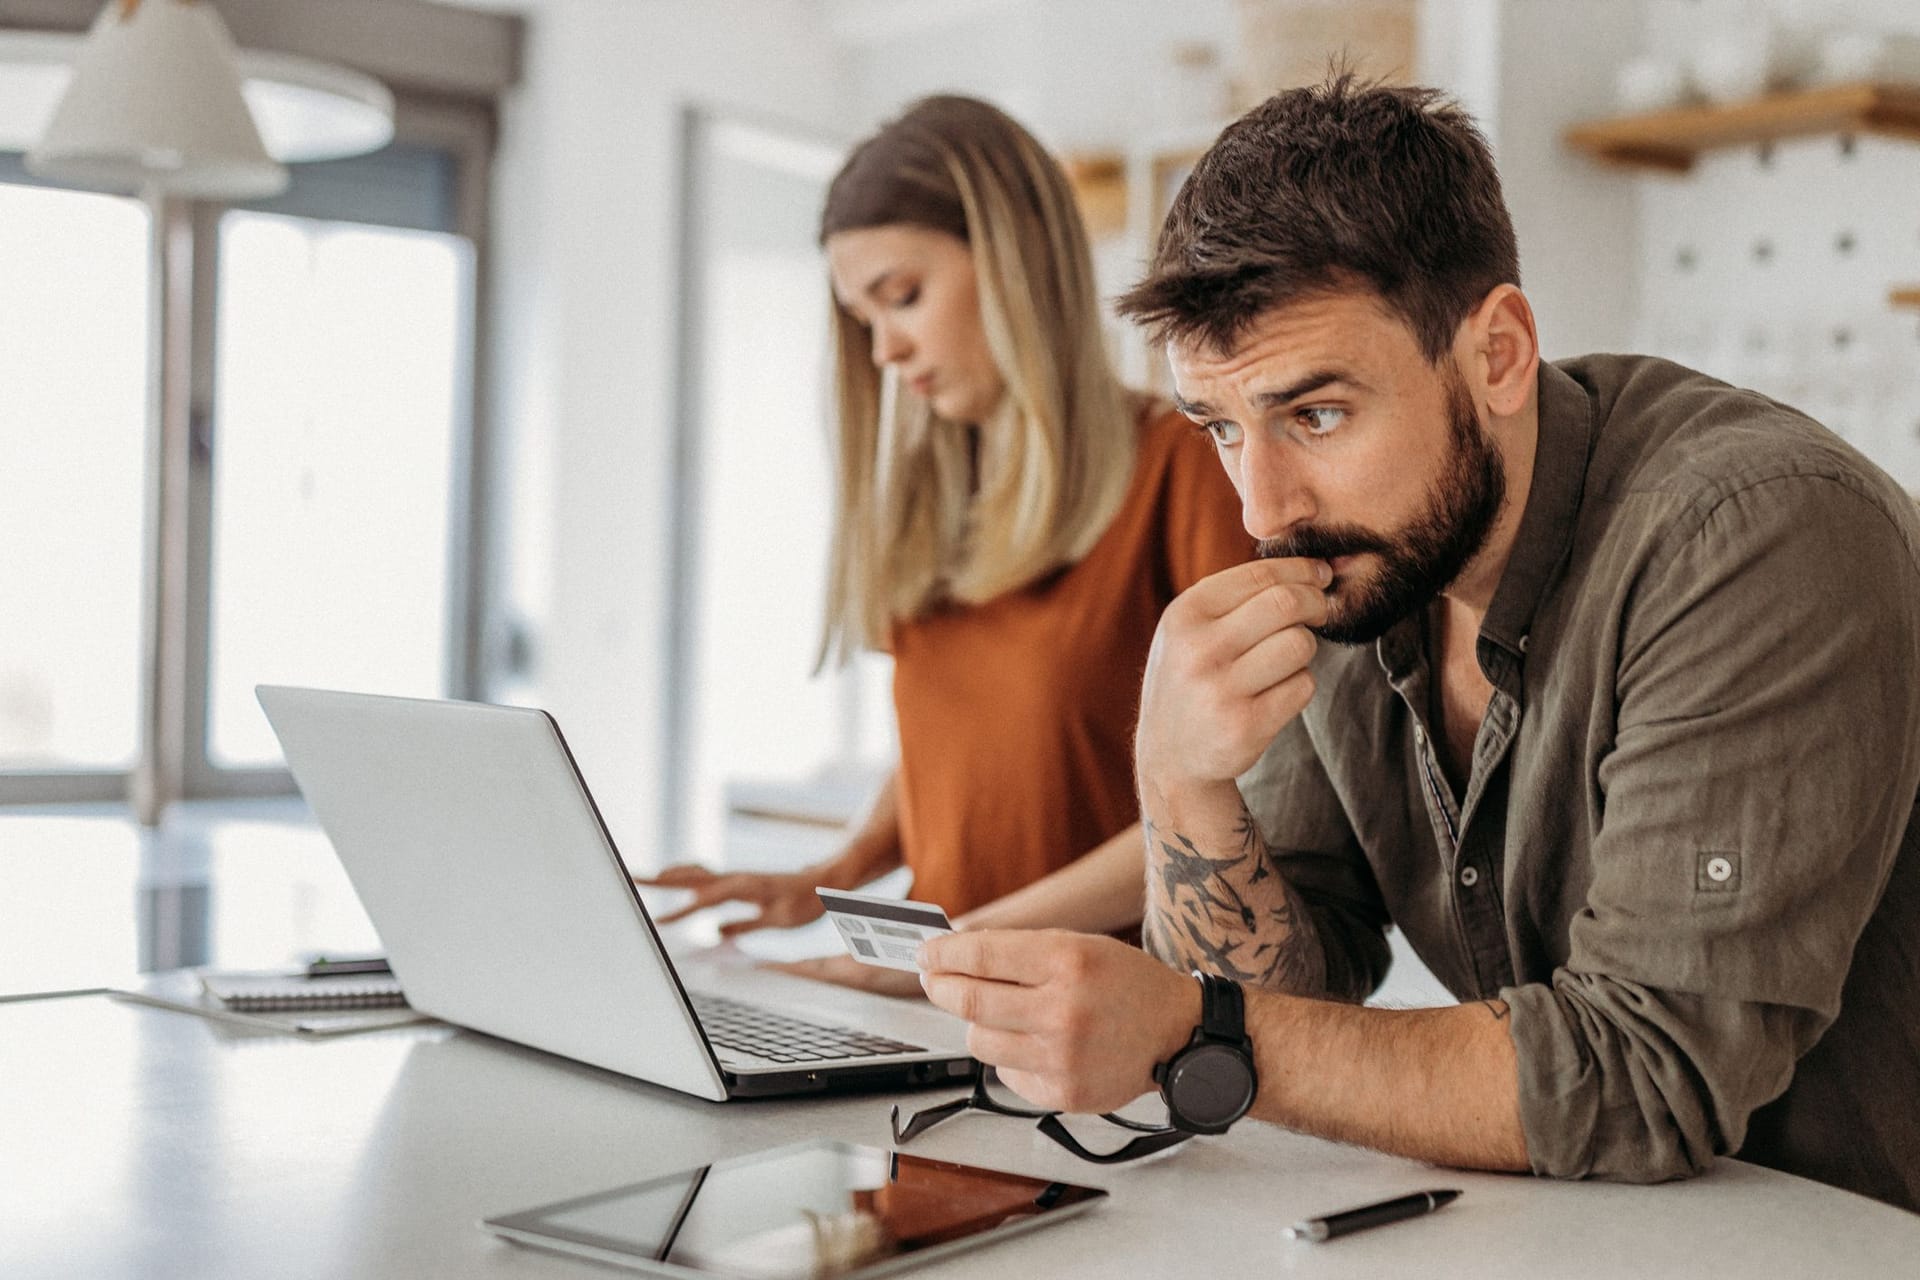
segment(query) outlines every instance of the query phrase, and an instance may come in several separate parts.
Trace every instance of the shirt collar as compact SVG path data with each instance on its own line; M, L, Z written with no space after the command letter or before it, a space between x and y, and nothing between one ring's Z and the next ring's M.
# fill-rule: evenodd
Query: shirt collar
M1586 391L1575 379L1550 363L1541 362L1538 378L1538 433L1529 496L1508 559L1481 628L1481 636L1518 659L1524 651L1527 635L1549 582L1570 547L1584 491L1587 466L1593 438L1593 405Z

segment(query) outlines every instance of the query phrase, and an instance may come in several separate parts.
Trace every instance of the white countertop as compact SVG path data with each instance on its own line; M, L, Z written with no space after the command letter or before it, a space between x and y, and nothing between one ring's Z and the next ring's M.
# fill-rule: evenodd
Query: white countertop
M202 1277L589 1277L609 1271L508 1245L478 1226L479 1219L817 1135L886 1147L889 1096L709 1104L482 1036L435 1024L319 1040L243 1032L188 1015L89 996L0 1003L0 1274L13 1280ZM1265 1275L1474 1277L1631 1277L1914 1276L1920 1253L1920 1217L1842 1191L1727 1159L1693 1182L1636 1187L1442 1171L1245 1122L1223 1139L1197 1140L1138 1166L1083 1165L1017 1120L967 1115L915 1140L909 1151L1108 1187L1111 1201L1076 1219L925 1269L929 1276ZM1430 1216L1320 1246L1285 1239L1283 1229L1296 1219L1434 1186L1464 1187L1460 1202ZM909 1105L951 1097L950 1090L909 1096Z

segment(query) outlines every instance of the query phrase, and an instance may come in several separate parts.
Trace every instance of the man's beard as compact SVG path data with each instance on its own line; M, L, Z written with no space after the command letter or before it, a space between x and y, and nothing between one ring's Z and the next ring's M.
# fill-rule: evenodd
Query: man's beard
M1263 558L1302 557L1324 559L1368 553L1378 556L1381 565L1371 579L1350 581L1338 577L1330 589L1328 622L1311 630L1320 638L1347 645L1370 643L1450 587L1482 547L1505 499L1505 473L1499 454L1482 429L1462 376L1450 365L1447 378L1449 450L1444 467L1428 490L1426 510L1396 535L1381 535L1355 525L1301 527L1281 538L1260 540L1256 553Z

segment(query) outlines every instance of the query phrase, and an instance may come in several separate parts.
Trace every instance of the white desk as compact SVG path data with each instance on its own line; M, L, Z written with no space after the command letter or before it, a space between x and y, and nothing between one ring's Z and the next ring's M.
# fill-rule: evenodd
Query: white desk
M0 1273L11 1280L206 1277L593 1277L614 1272L504 1244L478 1226L478 1219L817 1134L886 1146L888 1098L711 1105L471 1033L431 1025L318 1041L234 1031L194 1017L88 995L0 1004ZM1645 1188L1462 1174L1326 1144L1253 1122L1131 1169L1084 1166L1014 1119L963 1116L915 1141L913 1151L1108 1186L1112 1201L1088 1215L926 1270L929 1276L1265 1275L1474 1277L1911 1276L1920 1257L1920 1216L1733 1160L1692 1182ZM1439 1184L1465 1187L1463 1200L1433 1216L1319 1246L1285 1240L1282 1227L1304 1216Z

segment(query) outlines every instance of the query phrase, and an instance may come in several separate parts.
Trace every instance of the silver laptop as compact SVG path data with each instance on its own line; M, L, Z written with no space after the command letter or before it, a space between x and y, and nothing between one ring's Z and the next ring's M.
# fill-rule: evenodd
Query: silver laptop
M411 1005L446 1021L711 1100L852 1088L882 1089L967 1079L975 1066L964 1050L964 1024L924 1004L856 992L712 958L675 964L666 952L553 718L539 710L262 685L256 691L296 780L370 916Z

